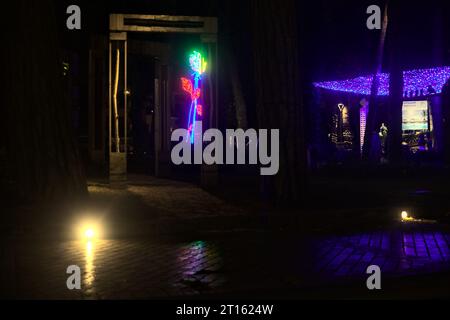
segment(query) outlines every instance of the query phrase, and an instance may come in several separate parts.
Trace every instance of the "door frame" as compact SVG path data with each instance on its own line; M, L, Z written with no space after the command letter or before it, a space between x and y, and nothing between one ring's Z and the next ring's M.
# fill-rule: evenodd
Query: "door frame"
M211 127L218 127L218 68L217 17L157 15L125 14L109 14L109 101L108 105L109 113L109 156L110 161L109 170L110 183L116 180L125 181L127 174L127 149L126 145L127 135L126 117L127 95L127 32L165 33L199 34L202 43L206 45L209 53L209 65L213 66L210 76L210 83L212 88L211 97L209 103L209 122ZM124 41L124 55L125 59L124 68L124 93L123 91L125 113L123 125L125 129L124 135L125 143L125 147L124 152L117 151L112 152L113 131L112 124L112 73L111 71L112 59L111 47L112 41ZM166 152L169 150L156 150L159 146L170 145L169 140L166 144L159 141L155 146L155 175L159 176L160 161L162 152ZM201 170L202 174L202 181L210 184L211 179L203 176L205 171L210 176L217 172L217 168L213 169L212 166L208 166L207 170ZM155 134L155 136L161 135L162 139L167 139L165 133ZM211 177L213 181L217 180L216 177ZM155 120L155 130L158 127ZM166 162L169 157L163 157Z

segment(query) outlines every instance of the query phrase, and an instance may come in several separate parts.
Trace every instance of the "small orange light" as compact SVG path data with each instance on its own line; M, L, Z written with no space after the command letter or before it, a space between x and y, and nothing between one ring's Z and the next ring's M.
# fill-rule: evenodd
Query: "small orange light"
M417 221L417 220L410 216L409 215L407 211L402 211L401 214L401 220L404 221Z
M408 213L406 211L402 211L401 213L401 217L404 221L405 220L408 218Z

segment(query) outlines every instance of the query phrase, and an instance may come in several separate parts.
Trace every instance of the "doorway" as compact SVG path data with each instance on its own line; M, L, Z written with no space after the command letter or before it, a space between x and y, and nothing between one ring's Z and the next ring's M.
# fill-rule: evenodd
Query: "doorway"
M170 160L170 152L172 143L170 139L172 130L185 127L186 107L189 103L187 95L180 86L180 79L186 72L186 68L189 64L187 57L190 50L199 49L208 53L210 69L206 83L208 90L207 96L208 118L206 122L208 127L217 127L217 23L216 18L202 17L187 17L111 14L110 19L110 42L109 105L110 121L109 125L110 147L110 180L126 180L127 173L134 173L173 178L199 177L203 169L199 166L174 167ZM117 54L121 54L124 60L116 59ZM121 64L117 71L117 60ZM209 174L214 171L208 170Z

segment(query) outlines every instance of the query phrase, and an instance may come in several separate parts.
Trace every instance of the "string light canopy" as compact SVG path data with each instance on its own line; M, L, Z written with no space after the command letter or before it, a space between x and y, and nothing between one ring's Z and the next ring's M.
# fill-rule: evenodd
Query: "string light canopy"
M403 72L403 97L427 96L440 93L443 87L450 77L450 66L425 69L418 69L406 71ZM372 75L368 76L361 76L349 79L333 81L316 82L312 84L316 87L334 91L346 92L364 95L370 95L371 86L373 77ZM383 96L389 95L389 73L381 73L377 76L379 77L378 95Z

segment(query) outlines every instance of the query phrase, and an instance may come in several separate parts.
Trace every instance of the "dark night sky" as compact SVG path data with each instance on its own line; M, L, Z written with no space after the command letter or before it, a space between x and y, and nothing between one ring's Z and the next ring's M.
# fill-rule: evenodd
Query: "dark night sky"
M310 6L314 14L306 14L308 21L306 25L308 40L311 50L311 75L314 80L332 79L357 75L361 73L373 73L375 55L379 39L380 32L376 30L368 30L365 26L368 15L364 12L369 4L377 4L372 1L322 1L316 1L314 6ZM411 2L404 2L400 16L401 32L400 43L394 44L402 49L402 62L405 68L425 67L437 65L443 62L436 59L435 49L443 54L445 47L444 40L444 33L439 34L436 30L447 28L445 18L443 24L439 26L439 18L445 17L446 7L445 2L428 1L419 6ZM392 44L388 35L386 41L386 48L389 49ZM383 69L387 70L389 59L385 59L383 63ZM378 3L383 9L383 1L379 1Z
M380 31L367 29L365 25L368 16L365 12L368 5L377 4L382 8L385 1L343 1L318 0L309 2L299 2L298 6L299 22L304 31L300 39L307 68L307 79L318 80L346 77L361 73L369 73L373 71L374 58ZM65 0L60 2L59 10L64 11L67 4L78 3L82 9L84 27L82 33L64 32L66 42L73 45L82 40L84 35L94 32L107 32L108 13L113 12L191 15L216 15L241 29L233 35L241 38L248 35L247 24L241 21L248 18L250 8L249 1L187 1L171 0L157 1L141 0L127 1L121 0L71 1ZM435 31L448 27L446 19L442 19L444 25L439 25L439 14L445 18L448 7L445 1L435 1L431 0L420 5L404 1L401 17L402 33L401 47L404 52L403 61L406 67L430 66L437 64L433 50L437 46L444 50L443 40L445 35ZM237 45L245 45L249 39L237 39ZM390 45L388 36L386 45ZM64 12L58 16L65 17ZM383 67L387 67L386 60Z

